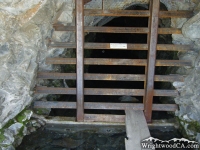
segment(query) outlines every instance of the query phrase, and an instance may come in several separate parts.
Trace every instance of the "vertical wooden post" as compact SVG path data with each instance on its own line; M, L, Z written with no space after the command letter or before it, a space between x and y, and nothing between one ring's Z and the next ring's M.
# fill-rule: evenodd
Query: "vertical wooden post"
M150 36L150 32L151 22L150 18L151 20L151 16L149 16L148 19L148 24L149 32L147 34L147 43L149 47ZM150 0L149 3L149 11L151 11L152 5L152 1ZM147 78L147 66L145 66L145 70L146 80ZM144 89L146 89L147 82L145 79L144 84ZM145 103L145 98L146 98L144 94L143 99L143 103Z
M145 98L144 107L144 111L147 122L151 122L152 112L152 107L154 91L154 79L155 71L156 53L157 40L158 32L158 26L159 18L158 18L160 6L160 0L150 0L152 4L149 6L151 6L150 9L151 15L149 19L150 23L150 28L149 26L150 32L149 30L148 47L149 47L148 54L148 63L146 83Z
M76 0L76 59L77 57L76 66L76 73L77 77L76 84L77 106L76 104L77 110L77 121L79 122L84 121L84 81L83 77L84 73L84 1L82 0Z

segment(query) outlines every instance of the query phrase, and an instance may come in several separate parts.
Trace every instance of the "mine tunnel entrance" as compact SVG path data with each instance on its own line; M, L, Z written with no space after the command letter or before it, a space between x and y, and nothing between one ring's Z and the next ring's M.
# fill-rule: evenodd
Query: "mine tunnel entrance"
M173 97L177 96L177 91L173 89L171 82L184 79L179 75L169 75L175 73L176 67L190 65L190 61L185 61L177 60L177 51L187 51L189 47L173 45L171 36L175 31L176 35L181 33L179 29L170 29L171 22L170 17L184 17L184 13L175 13L164 11L159 11L159 5L162 10L166 10L165 6L161 4L159 0L152 0L149 11L131 11L131 17L130 12L122 10L112 10L107 11L101 10L85 10L84 15L91 15L116 16L116 12L119 12L118 17L122 14L130 17L121 17L105 18L94 27L87 26L81 29L80 23L84 18L76 18L76 28L60 25L54 26L56 31L76 31L76 43L71 43L51 41L49 46L67 48L66 53L71 54L71 58L63 56L65 58L47 58L47 64L61 65L61 73L53 72L46 72L38 73L38 78L45 79L58 80L64 83L57 86L37 87L36 93L46 93L50 94L46 101L37 101L33 104L35 108L51 108L50 116L66 116L64 117L47 117L44 119L61 123L63 124L48 124L47 129L51 131L61 132L63 134L59 134L46 131L39 135L43 139L52 139L44 145L49 148L53 146L66 147L70 149L88 149L124 149L124 140L126 146L131 142L131 150L135 148L134 142L140 143L144 139L150 135L147 123L154 119L167 119L173 117L165 112L172 112L177 110L177 106L174 102ZM174 129L169 131L169 136L165 135L166 127L158 137L157 127L150 131L152 136L164 140L174 137L181 137L181 135L175 135ZM151 97L153 97L153 105L145 94L148 88L146 83L154 83L154 86L150 88ZM80 1L76 0L76 14L83 14L83 4L80 8ZM147 6L130 6L127 10L146 10ZM100 130L101 134L92 133L92 125L97 125ZM115 126L121 124L122 130L116 132L110 125ZM158 20L160 16L159 23L154 24L149 20L153 18ZM84 38L84 42L79 35L82 36L84 32L90 32ZM156 52L156 56L150 58L152 50ZM150 75L153 79L149 77L148 73L155 69L155 73ZM63 95L56 99L52 94ZM154 59L155 64L151 64L151 59ZM84 47L84 58L82 55ZM152 111L154 112L151 118L151 115ZM156 8L157 12L153 12ZM145 112L148 108L150 110Z
M74 117L74 121L83 122L125 122L124 110L127 111L133 110L143 112L147 122L152 122L152 111L166 112L174 112L179 108L174 102L173 97L179 96L179 92L172 87L171 83L177 81L184 81L184 75L175 75L176 67L191 66L192 64L190 60L178 60L177 56L177 52L186 52L191 49L190 45L180 45L172 44L172 39L171 34L181 34L181 29L175 28L169 28L171 25L171 18L182 18L192 16L185 11L167 11L166 7L158 0L155 0L150 5L132 6L124 10L84 10L83 4L76 3L76 27L72 26L65 26L61 24L54 24L55 31L71 31L76 33L75 42L65 42L49 41L49 46L52 47L66 48L66 55L59 58L47 58L45 63L57 66L62 66L60 72L38 72L38 78L43 79L51 79L52 83L57 82L53 79L61 80L62 84L52 84L36 87L36 93L42 94L63 95L58 99L50 97L47 101L34 101L34 108L48 108L52 109L50 115L55 116L70 116ZM84 16L102 16L102 20L94 26L83 26ZM99 17L94 17L94 21Z
M140 44L144 44L148 43L148 34L128 33L90 33L85 36L85 42L102 43L115 43ZM133 60L147 59L148 55L148 51L144 50L137 50L115 49L110 50L102 49L85 49L84 52L85 58L127 59L135 59ZM108 74L112 76L117 74L130 75L145 75L145 66L111 65L84 65L84 73L97 74ZM124 80L119 81L115 80L110 81L104 80L98 79L100 80L84 80L84 88L89 88L96 89L94 88L107 89L145 89L145 81L129 81ZM133 27L148 28L148 24L149 20L148 17L108 17L98 23L106 27ZM143 96L117 95L84 95L84 102L114 103L143 103ZM86 109L83 111L87 114L111 114L124 115L124 110L116 110ZM55 116L65 116L76 117L76 110L74 109L67 110L61 109L52 109L50 115ZM155 67L155 74L160 75L171 74L168 72L174 73L176 68L177 67L167 67L164 66L160 67ZM157 54L156 59L178 59L176 55L178 52L164 52L158 51ZM171 35L167 34L158 34L158 44L171 44L172 40ZM168 97L164 97L154 96L154 100L153 100L155 104L169 103L174 104L173 98ZM155 82L154 85L155 89L173 89L170 82ZM159 113L153 112L153 119L166 119L172 116L165 111L160 111ZM171 22L171 18L159 19L159 27L165 28L170 27ZM76 97L73 95L65 95L60 97L58 101L65 101L76 102ZM140 6L132 6L126 9L129 10L133 9L137 10L148 10L144 7ZM75 82L69 80L65 80L69 87L76 87ZM63 70L67 72L70 67L62 66ZM161 3L161 9L166 11L166 7ZM71 53L75 52L75 49L70 49ZM106 20L111 20L107 23ZM72 69L71 71L76 71Z

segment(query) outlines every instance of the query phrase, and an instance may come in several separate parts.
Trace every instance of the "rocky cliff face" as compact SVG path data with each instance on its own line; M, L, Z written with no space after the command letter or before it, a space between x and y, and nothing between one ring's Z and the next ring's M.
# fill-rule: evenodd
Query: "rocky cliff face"
M47 46L48 38L53 37L54 40L59 41L65 41L74 40L74 36L70 33L53 32L52 24L57 21L66 25L70 25L73 24L74 18L72 14L74 6L73 0L10 0L1 0L0 3L0 79L0 128L2 128L8 121L12 119L29 105L33 99L33 88L36 83L36 74L38 70L50 70L53 68L44 64L45 57L61 55L64 49L49 49ZM172 35L174 44L190 44L194 45L194 51L179 55L181 59L188 59L192 60L194 64L194 68L180 68L179 73L187 74L188 76L184 83L174 83L174 86L180 90L180 97L176 97L176 103L180 105L180 109L177 113L177 116L183 120L182 124L188 133L194 135L193 138L200 137L199 133L200 131L189 131L188 125L192 122L199 123L200 113L200 57L199 53L200 45L199 23L200 15L200 4L198 0L161 0L169 10L194 10L195 16L190 19L172 19L171 26L174 27L182 28L183 35ZM116 9L123 9L135 4L139 5L144 4L148 4L148 0L128 0L124 1L108 0L103 7L101 1L93 0L84 6L87 8L104 9L118 8ZM102 19L102 17L85 17L85 24L91 26L99 23Z
M0 3L0 59L0 77L1 75L0 84L0 100L1 104L0 109L0 127L3 127L8 121L14 117L20 112L28 105L30 104L32 100L33 88L35 84L35 77L38 67L39 62L42 61L41 54L44 54L43 57L49 54L45 42L47 38L51 36L52 24L53 18L56 12L56 6L55 2L51 1L40 0L24 1L18 1L6 1Z

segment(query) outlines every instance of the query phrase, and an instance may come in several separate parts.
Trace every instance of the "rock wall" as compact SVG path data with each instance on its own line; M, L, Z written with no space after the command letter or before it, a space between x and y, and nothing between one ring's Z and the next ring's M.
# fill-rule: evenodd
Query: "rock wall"
M12 119L29 105L33 99L34 87L36 83L36 74L38 70L53 70L52 66L47 66L44 62L46 57L61 55L64 51L64 49L49 49L47 46L48 38L52 38L56 41L73 41L75 36L71 33L53 32L52 24L57 21L66 25L70 25L74 24L74 18L72 14L74 6L74 1L72 0L20 0L1 0L0 3L0 74L0 126L1 129L8 121ZM193 135L192 138L199 137L197 140L200 140L200 131L192 131L188 129L190 122L198 124L200 116L200 101L199 96L200 92L200 57L199 53L200 45L199 35L200 4L198 0L161 0L161 2L165 4L169 10L194 10L196 15L190 19L172 19L171 26L174 27L182 28L183 35L172 35L174 44L190 44L194 45L194 51L183 54L179 54L180 59L189 59L193 61L194 67L192 68L179 68L178 73L188 75L184 83L174 83L174 85L180 92L180 97L176 97L176 103L180 105L180 110L176 113L179 118L184 129L186 129L187 135ZM141 5L148 4L149 0L128 0L124 1L120 0L105 0L103 7L101 0L93 0L86 5L85 8L106 9L124 9L132 5ZM85 17L85 25L97 25L103 18L101 17Z
M174 85L180 93L180 96L175 99L176 103L179 104L179 111L177 111L176 115L178 116L182 130L185 135L186 136L191 139L196 140L200 143L200 32L199 34L200 26L200 6L199 8L200 3L196 1L195 13L194 17L193 17L183 24L182 30L184 41L193 45L194 50L190 52L182 54L180 54L180 59L192 60L193 64L193 68L180 68L178 72L182 74L183 73L187 74L187 77L185 78L185 82L179 83L174 83Z
M55 56L60 55L63 51L63 49L48 49L47 45L48 39L52 37L53 28L52 25L58 15L63 9L67 9L69 13L68 16L72 14L73 0L61 0L57 1L51 0L32 0L28 1L22 0L4 0L0 2L0 69L0 105L0 129L4 126L6 122L14 117L28 105L30 104L33 98L33 88L35 85L36 81L35 77L38 69L45 70L50 70L53 68L50 66L46 66L44 62L47 56ZM72 22L67 18L62 19L62 17L59 19L64 22Z

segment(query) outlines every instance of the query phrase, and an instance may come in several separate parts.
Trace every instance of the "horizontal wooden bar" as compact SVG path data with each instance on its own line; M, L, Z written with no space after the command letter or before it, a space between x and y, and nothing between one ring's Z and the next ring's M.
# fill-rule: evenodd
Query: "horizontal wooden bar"
M98 88L85 88L84 91L85 95L119 95L139 96L144 96L144 89L116 89ZM35 92L39 94L45 93L48 94L69 94L76 95L76 88L59 88L49 87L39 86L41 87L36 87L36 91ZM178 92L175 90L154 90L154 96L167 96L174 97L178 96Z
M145 81L146 79L145 75L139 74L93 74L85 73L84 76L84 80L101 80L118 81ZM44 72L39 72L37 75L38 78L43 79L63 79L76 80L76 73L62 73ZM178 81L183 82L185 77L181 75L155 75L154 80L154 81L171 82Z
M84 32L89 32L104 33L144 33L142 34L147 33L149 32L149 29L148 28L136 27L101 27L88 26L84 27ZM54 25L54 29L57 31L71 31L75 32L75 27L73 26L68 26L58 25Z
M150 11L148 10L107 10L87 9L85 10L84 11L84 15L87 16L119 16L136 17L149 17L150 15ZM159 11L159 18L189 18L193 16L193 11L185 10L180 10L178 11Z
M146 64L146 60L144 59L107 59L101 58L103 59L99 58L88 58L84 59L84 64L87 65L124 65L141 66L145 66ZM47 64L76 64L76 59L74 58L47 58L46 61Z
M150 16L150 12L147 10L106 10L90 9L85 9L84 11L84 15L87 16L120 16L135 17L148 17Z
M74 48L75 50L76 46L76 43L68 42L53 42L51 40L48 46L50 47L61 48Z
M157 44L157 50L162 51L191 51L193 49L191 45L181 45L167 44Z
M85 58L84 60L84 64L87 65L121 65L138 66L147 66L147 60L145 59L113 59L95 58ZM191 61L185 60L156 60L156 66L190 66L192 65ZM46 61L47 64L76 64L76 58L47 58Z
M84 48L87 49L97 49L112 50L119 50L121 49L116 49L110 48L110 43L85 43L85 44ZM148 45L146 44L127 44L127 49L125 50L148 50Z
M84 4L88 3L89 2L93 0L84 0Z
M84 108L87 109L91 109L108 110L130 110L128 109L137 110L144 110L144 104L140 103L111 103L93 102L84 102ZM46 101L35 101L34 104L34 108L52 108L69 109L76 109L76 102L70 102ZM178 109L177 104L153 104L152 110L155 111L175 111Z
M164 51L183 51L183 52L192 50L192 47L188 45L182 45L166 44L157 44L157 50ZM96 49L113 50L120 50L118 49L111 49L110 47L110 43L85 43L84 48L87 49ZM52 42L48 45L51 47L60 48L76 48L76 44L75 43L61 42ZM123 49L126 50L148 50L148 45L146 44L127 44L127 49Z
M192 66L192 62L187 60L156 60L156 66Z
M160 11L159 14L159 18L190 18L194 15L193 11L187 10L179 10L175 11Z
M35 101L34 104L34 108L53 108L57 109L55 108L66 109L76 109L76 102L68 102L54 101Z
M85 122L118 122L116 123L121 122L125 122L125 115L113 115L99 114L85 114L84 121Z
M149 29L148 28L136 27L101 27L88 26L84 27L84 32L88 32L105 33L134 33L147 34L149 33ZM159 28L158 30L158 34L182 34L181 29L173 28ZM54 24L54 29L57 31L71 31L75 32L75 27L73 26L56 25L55 26Z
M120 95L126 95L139 96L143 96L144 94L144 90L142 89L110 89L106 88L108 89L104 88L106 89L102 88L85 88L85 95L117 95L115 96Z
M182 34L182 30L178 28L158 28L158 34Z

